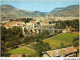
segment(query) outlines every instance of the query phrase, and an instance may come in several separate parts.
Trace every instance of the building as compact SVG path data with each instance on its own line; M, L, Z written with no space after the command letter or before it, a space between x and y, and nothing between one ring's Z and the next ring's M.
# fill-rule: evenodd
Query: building
M55 50L50 51L42 52L43 53L43 57L66 57L70 55L74 56L73 55L74 53L77 57L77 49L74 47L66 47L68 48L64 48Z
M23 34L25 34L24 29L25 28L27 27L25 23L22 21L12 21L8 23L1 26L7 27L5 28L9 29L7 28L12 28L14 26L21 27L22 29Z
M26 24L22 21L11 21L11 23L22 24Z
M8 20L2 20L1 23L8 23L10 21Z
M22 21L12 21L10 22L6 23L8 24L1 25L7 28L12 28L14 26L18 26L22 27L26 24Z
M65 33L68 32L68 31L69 30L65 29L61 32Z

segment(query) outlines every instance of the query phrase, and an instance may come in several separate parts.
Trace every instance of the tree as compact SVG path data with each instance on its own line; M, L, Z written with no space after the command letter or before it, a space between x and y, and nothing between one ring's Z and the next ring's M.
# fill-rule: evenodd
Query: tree
M26 33L27 35L28 31L25 27L24 29L25 35Z
M61 43L60 47L61 45L61 49L62 48L66 47L64 45L64 43Z
M49 25L50 24L53 22L49 21Z
M79 36L75 38L74 38L72 42L73 42L73 46L76 46L74 47L79 46Z
M37 53L40 57L42 56L42 52L49 50L50 50L49 44L46 42L40 41L42 40L37 40L37 42L35 46L34 46Z
M3 56L7 56L7 57L11 54L6 51L8 51L7 48L16 48L18 44L19 45L21 42L21 38L23 37L22 30L20 27L15 27L17 26L12 27L12 30L11 28L7 29L5 27L1 26L1 55Z
M31 18L19 18L15 20L25 21L24 22L26 23L31 21L29 20L34 20Z
M79 30L79 19L76 19L72 21L71 26L74 28Z
M9 57L10 55L10 54L7 49L4 41L1 41L1 56L4 57Z
M40 22L37 22L38 25L40 25Z
M4 40L5 42L5 34L7 33L7 29L5 27L1 26L1 40Z
M66 26L72 26L74 28L79 30L79 19L74 19L76 20L73 20L69 21L71 20L61 21L57 21L55 27L53 28L62 29L66 28Z

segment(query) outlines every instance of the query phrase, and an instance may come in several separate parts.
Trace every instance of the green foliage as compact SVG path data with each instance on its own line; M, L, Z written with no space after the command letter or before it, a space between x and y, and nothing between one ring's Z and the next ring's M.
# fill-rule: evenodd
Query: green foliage
M24 29L25 35L26 33L27 35L28 31L25 27Z
M20 27L16 27L14 26L13 28L6 29L5 27L1 27L2 30L1 35L2 35L2 38L1 41L5 42L5 47L7 48L5 50L8 48L18 48L18 45L22 44L22 43L25 43L28 44L32 42L36 42L36 41L38 42L37 40L42 40L50 37L57 34L50 34L50 32L48 30L43 30L42 33L38 34L34 36L32 35L32 36L26 36L26 37L24 37L24 39L22 39L23 38L22 29ZM46 43L44 45L49 45ZM47 46L46 48L48 48ZM5 55L2 53L3 55ZM57 33L58 34L58 33ZM21 39L22 39L22 40ZM2 45L3 46L3 45ZM4 48L4 47L3 48ZM3 51L3 50L2 50Z
M6 46L5 42L3 41L1 41L1 56L4 57L9 57L10 55L10 54L7 49Z
M51 24L51 21L49 21L49 24Z
M41 22L42 22L42 20L38 20Z
M2 26L1 29L1 40L4 40L5 42L5 34L7 33L7 29L6 28Z
M8 52L6 52L7 48L13 47L12 48L17 48L17 45L21 44L21 40L20 40L23 37L22 30L20 27L16 27L16 26L12 27L12 29L10 28L9 29L6 29L5 27L1 26L1 42L2 42L1 47L2 49L1 49L2 52L1 52L2 56L9 56L7 55L8 54ZM4 51L5 51L5 54L4 54ZM6 55L5 55L6 54Z
M77 33L62 33L64 34L57 35L51 38L43 40L45 42L49 43L50 48L53 49L60 48L62 43L63 43L64 47L72 46L73 44L73 42L72 42L74 38L75 38L80 35Z
M37 22L38 25L40 25L40 22Z
M51 33L47 30L43 30L42 33L38 34L34 36L26 36L23 41L23 43L29 44L31 42L36 42L38 39L41 40L51 37L57 34L61 33L62 32L57 32L53 34L49 34Z
M80 20L76 19L72 21L71 26L74 28L79 30L79 21Z
M79 46L79 36L77 37L75 37L72 42L73 42L73 46L76 46L74 47Z
M76 19L72 20L60 21L56 22L55 28L59 29L63 29L67 27L65 26L72 26L74 28L79 30L79 19Z
M61 42L61 48L64 48L65 47L63 42L62 44Z
M67 17L71 16L75 17L79 17L79 5L71 5L67 7L60 9L59 7L59 10L56 9L51 12L54 13L54 16L63 17Z
M38 41L37 42L35 46L34 46L36 51L40 57L42 56L42 52L49 50L50 50L49 44L40 40Z
M34 20L31 18L17 18L19 19L15 19L17 20L25 22L26 23L31 21L29 20Z

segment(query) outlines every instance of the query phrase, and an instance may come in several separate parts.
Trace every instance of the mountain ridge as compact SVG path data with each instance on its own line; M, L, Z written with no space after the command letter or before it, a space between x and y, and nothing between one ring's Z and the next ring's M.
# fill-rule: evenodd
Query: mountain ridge
M1 9L1 17L12 17L16 18L21 17L43 17L48 14L52 14L57 17L65 17L72 16L75 17L73 16L78 17L79 15L79 5L70 5L66 7L62 7L53 9L51 12L45 12L35 11L31 11L18 9L12 6L13 5L6 4L4 5L0 5Z
M4 17L24 17L22 16L27 17L34 17L32 16L36 17L45 16L45 14L39 11L31 11L18 9L10 5L6 4L5 5L1 5L1 13L2 11L1 15L2 17L6 16Z
M55 15L53 16L63 17L61 16L66 17L73 16L74 17L78 17L79 15L79 5L72 5L68 6L64 8L63 9L58 11L55 13L53 12L57 11L55 10L56 9L52 10L52 13ZM51 13L51 12L50 11L50 13Z

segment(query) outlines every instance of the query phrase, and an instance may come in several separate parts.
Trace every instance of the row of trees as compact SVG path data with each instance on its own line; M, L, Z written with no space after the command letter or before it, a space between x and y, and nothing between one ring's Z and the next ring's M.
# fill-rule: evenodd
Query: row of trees
M79 36L75 37L77 38L74 38L72 42L73 42L73 46L76 46L74 47L79 46Z
M34 19L30 18L18 18L15 20L20 21L22 21L26 23L29 22L31 22L29 21ZM9 21L14 21L14 19L10 19Z
M53 34L49 34L51 33L47 30L43 30L42 33L40 33L36 35L28 36L24 37L24 39L23 43L26 43L27 44L31 42L36 42L38 38L40 40L41 40L51 37L60 33L62 32L56 32Z
M56 21L55 24L56 22L55 28L63 29L67 27L65 26L72 26L74 28L79 30L79 19L75 19L73 20L60 21Z

